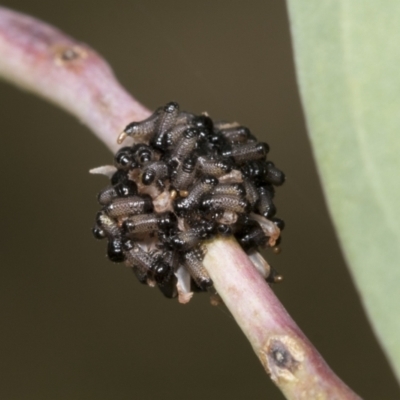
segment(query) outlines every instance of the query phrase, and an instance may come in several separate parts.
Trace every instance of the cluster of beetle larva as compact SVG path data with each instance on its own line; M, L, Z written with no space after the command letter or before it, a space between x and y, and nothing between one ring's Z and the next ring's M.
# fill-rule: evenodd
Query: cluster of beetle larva
M108 258L114 262L124 262L133 269L140 282L158 286L167 297L175 297L177 293L177 271L182 268L189 273L192 291L205 291L213 284L202 262L205 255L204 242L218 235L233 235L246 252L255 252L259 247L274 246L281 240L279 234L284 225L283 221L274 217L276 210L273 200L275 187L284 183L284 174L265 158L270 148L266 143L258 142L248 129L236 123L215 122L207 114L197 115L180 111L177 103L171 102L157 110L144 121L130 123L117 139L120 144L128 135L136 141L133 146L123 147L115 154L114 163L116 169L111 178L111 184L99 193L98 201L103 208L97 215L93 233L97 239L108 238ZM280 276L270 271L266 279L271 282L280 280Z

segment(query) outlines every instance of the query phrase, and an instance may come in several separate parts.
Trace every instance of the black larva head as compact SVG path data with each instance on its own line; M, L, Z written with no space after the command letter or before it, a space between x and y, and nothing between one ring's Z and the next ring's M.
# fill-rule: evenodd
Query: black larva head
M188 212L188 207L187 203L184 198L178 198L174 203L174 210L175 214L179 217L183 217L186 212L187 210Z
M132 167L132 163L134 163L134 155L131 147L123 147L117 152L114 158L114 165L119 169L126 170L131 168Z
M129 180L128 171L121 169L119 169L112 175L111 180L111 185L115 185L119 183L124 183L128 181Z
M215 208L213 205L213 199L212 195L209 194L204 196L200 204L200 210L204 211L208 211L215 210Z
M144 172L142 176L142 183L145 185L151 185L154 181L156 177L156 173L154 170L150 169L145 171Z
M197 157L191 156L189 157L188 157L183 161L182 168L183 172L190 173L193 171L196 165L197 161Z
M235 236L241 246L247 251L253 250L259 247L264 247L268 239L259 224L253 221L253 223L248 225L245 229L237 233Z
M162 231L166 231L177 228L177 219L174 213L170 212L160 213L158 223L159 227Z
M131 180L126 181L128 182L122 182L116 185L115 186L115 190L117 197L126 197L135 195L139 192L138 191L136 183Z
M92 233L95 238L100 240L106 238L106 234L104 230L97 225L95 225L92 229Z
M218 234L220 234L222 236L228 236L232 235L232 230L230 226L226 224L219 224L217 230Z
M154 208L153 201L150 195L146 194L144 194L143 196L142 194L143 206L142 213L146 213L153 212Z
M281 231L285 228L285 223L282 219L275 217L271 219L275 224Z
M205 184L210 185L210 187L214 187L214 186L218 185L219 182L217 178L209 175L206 175L201 178L201 182Z
M148 145L142 143L140 144L134 145L132 148L133 158L136 163L140 165L142 165L147 162L151 161L153 156L153 152L152 148Z
M211 118L205 115L201 115L193 118L192 123L194 127L200 130L207 129L210 133L213 129L213 122Z
M179 107L178 103L174 102L170 102L166 104L163 109L165 113L169 113L168 114L176 112L178 109L179 111Z
M285 180L285 176L284 173L275 167L274 163L270 162L266 163L267 170L264 176L265 180L272 184L276 186L279 186L283 184Z
M153 265L152 270L153 271L151 271L155 281L161 286L165 285L168 281L172 275L172 271L171 266L164 262L160 260Z
M281 231L285 226L281 219L275 218L274 187L282 184L286 177L272 162L265 159L270 147L266 143L258 142L249 129L237 123L215 122L206 114L196 115L181 111L177 103L171 102L160 108L146 120L129 124L117 139L120 144L127 136L140 139L140 143L121 148L114 157L114 164L117 169L111 179L111 184L99 194L98 199L103 210L97 214L93 234L97 239L108 238L107 254L112 262L124 262L133 269L140 282L158 285L167 297L177 297L177 278L174 273L180 268L186 270L192 282L192 290L206 291L213 283L203 265L204 244L215 236L234 236L245 251L253 251L268 245L268 239L262 225L271 227L270 219Z
M125 259L125 255L123 250L123 246L121 238L116 237L118 238L113 238L109 240L108 245L107 252L108 258L112 261L116 263L123 262Z

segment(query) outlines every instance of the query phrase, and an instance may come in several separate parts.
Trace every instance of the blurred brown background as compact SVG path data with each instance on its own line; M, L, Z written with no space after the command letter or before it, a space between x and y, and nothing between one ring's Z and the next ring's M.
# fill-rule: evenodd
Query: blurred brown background
M96 193L107 184L105 178L88 175L89 168L110 163L113 156L83 125L55 107L0 82L2 145L0 151L2 189L0 215L1 222L0 333L0 399L145 399L280 399L284 398L269 380L238 327L225 309L210 306L208 295L198 295L186 306L164 299L159 292L140 285L129 270L105 259L105 243L94 241L90 230L97 210ZM3 0L2 4L45 20L94 47L109 61L122 83L142 102L151 109L175 99L184 109L196 112L207 111L214 117L240 121L271 146L271 159L287 173L287 182L277 193L278 216L286 220L282 255L268 254L268 259L285 277L285 282L274 288L281 301L331 366L354 390L367 399L399 399L400 392L381 351L371 332L345 265L326 210L307 138L295 79L286 9L283 1L116 1Z

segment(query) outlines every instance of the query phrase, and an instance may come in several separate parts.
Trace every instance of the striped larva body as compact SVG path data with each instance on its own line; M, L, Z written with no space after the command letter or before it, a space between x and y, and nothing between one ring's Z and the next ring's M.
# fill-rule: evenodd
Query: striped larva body
M115 199L108 205L104 209L106 213L109 217L116 218L133 215L140 214L153 211L153 205L152 200L150 196L144 195L139 196L132 196L124 198L119 198Z
M176 216L170 212L166 212L158 214L154 213L146 214L135 215L128 218L124 221L122 226L125 233L128 234L139 234L155 232L161 231L166 232L172 229L176 228L177 222Z

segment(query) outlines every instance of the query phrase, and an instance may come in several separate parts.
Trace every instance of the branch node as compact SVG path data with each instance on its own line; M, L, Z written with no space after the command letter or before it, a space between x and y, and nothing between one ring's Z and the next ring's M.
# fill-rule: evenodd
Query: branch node
M300 345L295 339L289 336L271 336L268 340L265 346L260 351L260 359L271 378L276 384L279 381L296 381L299 379L296 375L297 370L302 367L301 365L305 358L305 354Z
M52 50L54 54L54 61L57 66L69 66L67 67L73 66L73 67L77 66L77 62L86 59L88 56L88 51L81 46L76 45L72 46L62 44L62 45L57 44L53 46Z

